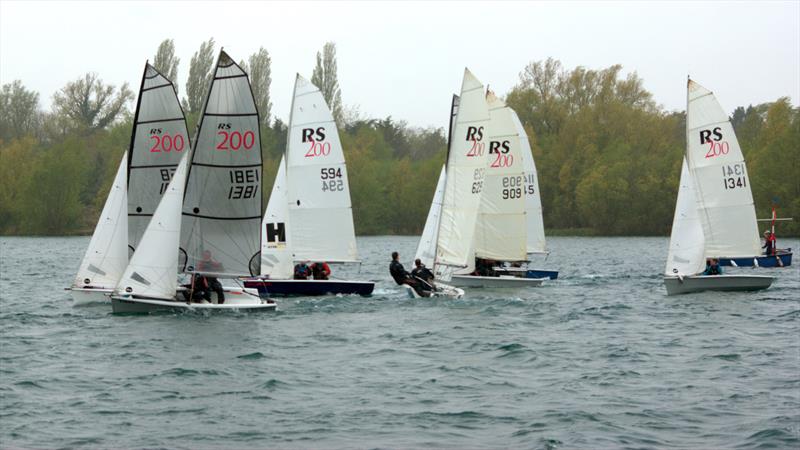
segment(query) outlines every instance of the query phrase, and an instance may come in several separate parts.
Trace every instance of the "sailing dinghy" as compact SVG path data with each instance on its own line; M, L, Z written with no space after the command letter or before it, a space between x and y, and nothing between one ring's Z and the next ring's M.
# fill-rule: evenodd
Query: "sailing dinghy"
M460 95L454 97L451 105L450 130L448 137L448 153L444 171L441 176L436 196L441 192L441 204L435 197L428 215L416 257L429 262L429 255L433 255L434 288L429 295L437 296L461 297L465 293L462 289L446 284L452 280L455 273L474 264L472 247L486 170L488 153L486 147L488 135L489 112L484 95L484 86L469 70L465 68ZM420 297L419 293L409 286L404 286L411 297Z
M232 310L261 311L275 309L274 301L260 298L255 291L236 287L224 287L224 303L215 294L211 301L189 302L177 283L177 271L217 278L234 279L252 272L260 247L259 227L261 216L261 152L258 114L246 73L225 52L221 50L199 124L192 153L184 156L142 237L141 242L112 297L113 312L149 312L165 310Z
M108 301L109 297L128 264L128 251L127 244L128 224L125 212L126 205L127 151L123 156L97 224L72 286L67 289L71 291L74 305L83 305L96 302Z
M452 276L452 284L463 287L488 287L495 288L540 286L546 278L527 277L527 271L520 267L527 261L528 234L528 223L526 219L526 197L527 185L522 155L526 150L530 154L530 148L523 148L516 114L490 91L486 95L490 119L487 126L488 144L488 158L473 242L472 256L467 268ZM517 272L513 266L510 271L504 267L492 267L496 261L508 262L519 267ZM478 258L487 266L476 269L474 258Z
M743 157L730 122L712 92L689 79L687 90L686 154L683 163L664 281L668 295L672 295L709 290L722 291L745 291L767 289L773 281L774 277L755 275L703 275L706 258L717 258L720 254L732 257L753 255L761 252L751 190Z
M244 287L257 289L261 295L298 295L307 296L345 294L370 295L374 288L374 282L333 279L294 279L294 264L299 262L360 263L356 244L346 163L336 124L320 90L298 74L295 82L286 152L281 161L262 223L261 240L260 276L244 280Z

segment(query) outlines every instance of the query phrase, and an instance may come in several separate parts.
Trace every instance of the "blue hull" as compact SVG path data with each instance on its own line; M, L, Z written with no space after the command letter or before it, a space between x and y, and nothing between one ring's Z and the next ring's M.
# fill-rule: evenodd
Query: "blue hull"
M731 260L735 262L738 267L752 267L755 265L754 260L757 260L759 267L770 268L790 266L792 261L792 253L789 252L771 256L748 257L742 258L720 258L719 261L720 265L725 266L732 266Z
M526 274L526 278L548 278L554 280L558 278L558 271L538 270L527 270Z
M331 280L281 280L259 279L244 279L244 285L247 288L252 288L257 289L261 297L276 296L316 296L341 294L345 295L354 294L365 296L371 295L374 289L374 282Z

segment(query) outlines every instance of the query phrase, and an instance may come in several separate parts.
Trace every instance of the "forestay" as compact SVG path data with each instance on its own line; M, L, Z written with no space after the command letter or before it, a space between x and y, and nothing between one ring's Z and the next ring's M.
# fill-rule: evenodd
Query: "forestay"
M538 175L527 134L515 111L509 108L510 113L518 133L522 158L524 175L524 186L527 235L527 253L546 253L546 243L544 231L542 205L538 181Z
M134 251L138 246L139 242L183 154L189 152L191 146L184 114L172 83L148 63L145 67L138 98L130 144L128 172L128 244Z
M700 218L705 238L706 257L734 257L759 255L761 251L754 206L749 179L743 156L731 124L713 93L689 79L688 83L687 128L687 164L695 181L700 212Z
M444 165L439 176L434 195L415 256L415 259L420 259L423 264L428 267L433 267L436 251L437 236L442 206L446 173Z
M183 259L182 269L228 277L257 274L259 270L262 209L261 183L262 167L259 117L247 75L225 52L221 50L198 128L187 183L183 209L181 251Z
M518 129L514 122L511 109L490 91L486 95L490 118L486 131L488 138L488 161L481 197L475 232L475 257L505 261L525 261L527 254L527 245L523 166Z
M673 276L681 276L694 275L701 272L704 267L704 257L705 243L702 226L698 212L695 190L695 182L688 168L686 159L683 158L680 181L671 233L668 256L664 275Z
M174 299L177 291L178 248L181 229L181 211L188 168L189 158L187 154L182 159L142 237L139 247L132 257L115 290L115 294L164 299Z
M287 167L289 223L291 228L292 249L295 261L359 262L355 237L346 165L337 128L332 115L319 89L301 76L297 74L292 104L286 155Z
M261 251L261 275L268 275L272 278L279 279L290 279L293 274L293 260L290 242L290 231L288 221L288 202L285 158L282 157L272 189L262 224Z
M485 174L488 154L485 143L486 127L489 120L489 115L481 82L465 69L456 119L449 144L442 212L438 233L436 257L434 269L438 279L448 280L454 269L466 267L471 254L476 221Z
M128 230L127 218L125 213L126 205L126 188L127 152L122 159L90 242L73 283L73 287L83 287L90 286L98 288L113 288L121 277L128 263L128 250L127 246Z

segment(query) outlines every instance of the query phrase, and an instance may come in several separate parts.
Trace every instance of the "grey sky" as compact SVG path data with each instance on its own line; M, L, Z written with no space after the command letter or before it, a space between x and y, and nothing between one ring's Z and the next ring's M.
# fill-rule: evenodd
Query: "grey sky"
M686 74L716 93L726 110L790 96L794 105L800 98L800 2L530 2L314 2L310 3L254 2L26 2L0 1L0 83L18 79L41 94L42 106L49 107L52 94L69 81L89 71L97 72L104 81L118 85L127 81L136 91L145 59L152 59L159 43L166 38L174 38L181 62L178 79L183 94L190 60L202 41L211 37L238 61L245 59L263 45L273 58L273 114L286 119L296 71L310 78L316 52L329 40L337 43L340 87L345 105L358 105L364 116L401 118L416 126L446 126L451 94L459 89L464 65L470 68L477 77L502 96L517 82L519 73L528 62L553 56L569 68L579 65L599 69L619 62L625 73L637 71L658 102L671 110L684 110Z

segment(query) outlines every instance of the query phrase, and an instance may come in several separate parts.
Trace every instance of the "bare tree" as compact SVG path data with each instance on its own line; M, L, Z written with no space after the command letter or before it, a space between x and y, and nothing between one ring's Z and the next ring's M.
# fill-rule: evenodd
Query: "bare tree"
M250 80L257 108L260 114L261 123L268 126L270 122L271 110L272 104L270 100L271 72L271 59L267 50L261 47L258 52L249 57L249 70Z
M336 44L333 42L327 42L323 47L322 53L318 52L316 59L316 65L312 74L311 82L320 89L337 123L341 125L343 113L341 95L341 90L338 83L336 55Z
M165 39L159 46L156 54L154 58L153 65L157 70L171 81L172 81L177 94L178 89L177 80L178 72L178 68L180 60L175 54L175 50L174 41L171 39Z
M189 76L186 85L187 100L183 105L188 106L188 110L194 113L198 113L203 106L203 102L213 75L212 68L213 63L214 39L211 38L207 41L202 43L199 50L194 54L190 61Z
M0 91L0 140L4 140L8 141L12 139L34 134L39 123L40 116L38 108L39 93L27 90L22 84L21 80L16 80L11 83L3 85Z
M91 131L105 128L112 123L124 110L127 103L133 99L134 95L129 88L127 82L118 89L112 85L105 85L96 73L88 73L82 77L69 83L58 92L53 95L53 109L56 115L67 119L71 126Z

